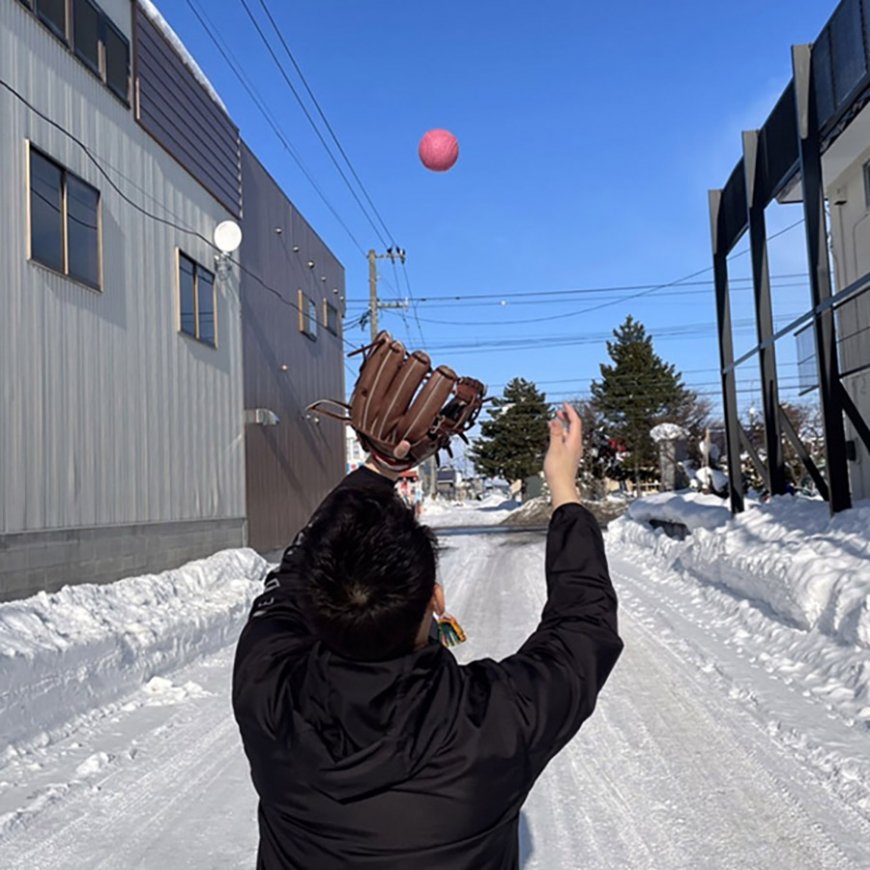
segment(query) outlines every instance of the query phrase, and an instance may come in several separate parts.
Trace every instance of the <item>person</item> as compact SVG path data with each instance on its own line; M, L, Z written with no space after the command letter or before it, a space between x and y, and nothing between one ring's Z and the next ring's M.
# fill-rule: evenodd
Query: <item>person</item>
M547 535L545 560L547 597L538 627L516 653L498 662L486 658L462 666L432 633L433 617L444 613L444 591L436 581L436 540L393 493L395 475L373 460L346 477L321 505L266 582L238 642L233 679L233 706L259 801L259 870L364 868L430 870L507 870L519 867L519 812L535 780L592 713L599 693L623 648L617 629L617 599L609 577L602 536L593 515L579 504L575 481L582 448L581 422L568 404L552 421L544 468L554 508Z

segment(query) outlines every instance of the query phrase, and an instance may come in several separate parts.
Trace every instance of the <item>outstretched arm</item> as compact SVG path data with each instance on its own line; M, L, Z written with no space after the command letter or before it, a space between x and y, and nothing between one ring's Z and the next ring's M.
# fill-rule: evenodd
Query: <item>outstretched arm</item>
M617 629L617 600L609 575L602 536L595 517L579 503L575 480L582 449L581 421L575 410L567 404L550 424L550 442L544 466L555 509L548 530L546 553L547 600L538 627L517 653L502 662L518 713L535 778L550 759L569 741L593 710L598 695L623 648Z

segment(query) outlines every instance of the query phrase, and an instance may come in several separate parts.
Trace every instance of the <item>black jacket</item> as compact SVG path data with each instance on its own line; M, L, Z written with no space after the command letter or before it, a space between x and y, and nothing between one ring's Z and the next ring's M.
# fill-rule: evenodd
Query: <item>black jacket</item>
M462 666L436 642L399 659L374 663L349 661L330 652L310 633L300 604L302 583L293 545L257 600L238 644L233 681L233 704L260 803L258 869L344 870L357 867L384 870L507 870L518 867L518 821L520 808L537 777L592 713L598 694L623 648L617 633L617 600L609 578L601 534L592 515L580 505L564 505L555 512L549 526L546 554L547 600L539 626L517 653L500 662L486 659ZM328 498L337 498L347 488L390 488L388 479L365 469L350 474Z

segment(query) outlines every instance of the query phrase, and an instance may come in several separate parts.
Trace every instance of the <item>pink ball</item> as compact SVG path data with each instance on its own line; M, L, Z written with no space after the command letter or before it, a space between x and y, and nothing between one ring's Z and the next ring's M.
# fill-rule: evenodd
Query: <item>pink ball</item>
M449 170L457 161L459 154L458 142L455 136L447 130L441 129L433 129L424 134L420 141L418 150L419 156L424 166L433 171L441 172Z

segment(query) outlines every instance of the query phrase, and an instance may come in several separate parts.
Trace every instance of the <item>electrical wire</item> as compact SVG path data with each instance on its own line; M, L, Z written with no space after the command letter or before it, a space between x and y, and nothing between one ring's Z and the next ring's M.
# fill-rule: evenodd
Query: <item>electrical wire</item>
M564 335L527 336L458 343L454 342L430 344L424 348L427 352L438 353L449 351L456 353L469 353L493 351L512 351L525 348L541 349L598 343L613 340L613 331L601 332L575 333ZM670 327L647 328L646 333L651 340L659 340L678 337L682 338L703 337L718 330L717 324L708 322L684 324ZM755 319L747 318L733 321L732 326L735 331L755 328ZM796 315L789 313L775 316L774 322L790 322Z
M226 63L271 128L283 147L292 158L320 198L359 251L365 257L364 248L327 198L302 161L300 156L290 143L272 114L265 105L253 86L241 70L239 62L229 49L212 29L213 25L202 10L191 0L186 0L187 4Z
M275 19L264 0L258 0L272 28L298 75L332 139L385 233L394 248L399 248L394 235L386 224L355 168L323 110ZM308 119L335 164L339 167L326 143L320 134L313 120L303 104L298 94L291 85L293 91ZM413 293L403 258L401 259L408 299L413 300ZM419 319L414 313L421 339L425 344L425 339ZM385 282L393 289L399 299L401 298L399 289ZM409 341L411 340L410 331L407 325L407 320L403 317L405 321ZM385 244L383 237L379 236L381 243ZM245 2L241 0L246 9L250 13ZM399 284L398 277L395 284ZM345 177L346 183L350 186Z
M362 256L366 256L366 251L336 209L328 199L307 168L296 150L291 144L273 115L268 109L253 85L241 70L241 65L220 37L215 27L202 9L192 0L186 0L188 6L230 69L274 133L283 147L292 158L327 208L351 240ZM399 291L386 280L384 282L399 296Z
M498 300L514 298L540 299L542 297L559 297L588 294L626 293L638 290L654 289L665 286L652 282L644 284L572 288L557 290L522 291L506 293L479 293L449 294L419 297L415 300L416 304L433 303L453 304L458 301L477 300ZM703 281L681 281L671 282L674 286L704 288L710 289L715 285L711 279ZM770 276L771 282L783 280L809 277L808 273L785 273ZM751 289L752 276L729 277L729 284L736 282L744 283L748 282L749 286L731 289ZM698 289L691 292L701 293L706 291ZM805 286L801 283L789 286Z
M171 219L156 214L138 203L125 193L104 168L101 161L86 144L63 126L38 109L5 80L0 79L0 86L23 104L38 117L79 146L95 168L122 200L149 219L200 240L214 251L220 253L213 241L194 229ZM245 266L237 259L228 256L227 261L236 266L264 289L271 293L283 303L297 312L302 312L298 305L284 296L278 289L270 285L260 276ZM345 345L355 350L358 346L345 338L328 332L332 336L339 339ZM126 175L116 169L112 169L123 179L129 181Z
M331 137L351 172L359 187L385 232L394 247L398 247L393 236L371 198L365 186L356 171L352 163L307 81L289 46L264 0L259 0L260 5L264 11L273 29L316 108Z
M297 90L252 11L246 0L239 0L250 20L288 87L297 101L305 116L351 194L383 246L388 247L387 242L343 170Z

